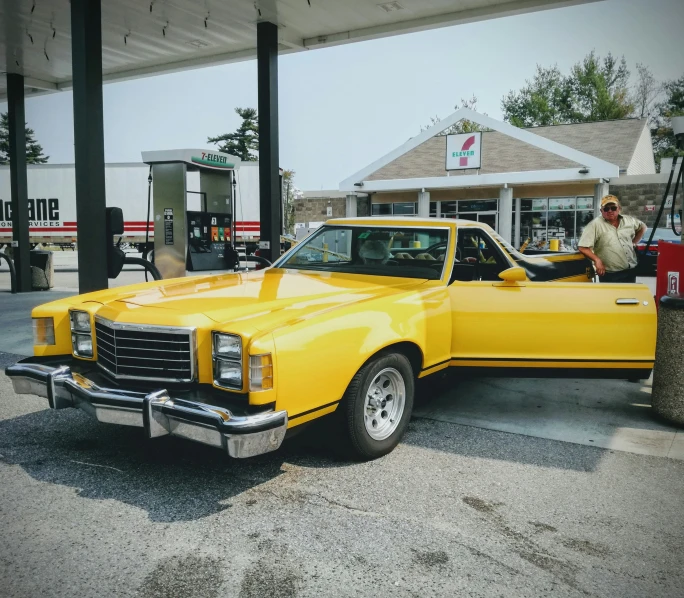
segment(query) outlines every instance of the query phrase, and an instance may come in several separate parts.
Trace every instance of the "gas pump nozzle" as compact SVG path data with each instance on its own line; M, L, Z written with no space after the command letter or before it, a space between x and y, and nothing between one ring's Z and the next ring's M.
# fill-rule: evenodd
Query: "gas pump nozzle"
M106 229L107 251L107 270L108 278L113 279L118 277L123 267L126 258L125 254L119 247L118 243L114 244L114 237L123 235L124 231L124 221L122 209L117 207L110 207L106 209Z

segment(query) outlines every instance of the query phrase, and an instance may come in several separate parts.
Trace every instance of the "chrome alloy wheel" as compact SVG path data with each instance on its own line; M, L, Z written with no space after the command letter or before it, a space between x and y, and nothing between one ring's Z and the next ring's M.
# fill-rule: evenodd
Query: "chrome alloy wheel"
M384 440L393 434L400 422L404 411L406 394L406 386L400 371L390 367L382 370L374 377L369 386L365 397L364 410L365 427L369 435L373 440L380 441Z

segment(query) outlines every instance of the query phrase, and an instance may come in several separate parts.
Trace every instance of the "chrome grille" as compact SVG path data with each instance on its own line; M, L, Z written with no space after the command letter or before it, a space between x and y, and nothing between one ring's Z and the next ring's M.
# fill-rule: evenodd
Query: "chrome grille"
M195 329L126 324L111 321L95 316L95 335L98 365L117 378L181 382L189 382L195 378Z

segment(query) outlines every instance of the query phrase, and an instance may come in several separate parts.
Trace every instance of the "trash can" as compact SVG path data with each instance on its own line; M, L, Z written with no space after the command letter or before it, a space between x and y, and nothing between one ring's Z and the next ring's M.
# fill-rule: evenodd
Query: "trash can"
M29 252L30 257L29 262L31 267L32 277L32 290L48 290L53 287L54 268L53 261L53 256L51 251L37 250L33 250Z
M652 407L657 414L670 421L684 426L684 295L678 295L663 296L660 300L658 319L658 329L655 365L653 375L652 398Z

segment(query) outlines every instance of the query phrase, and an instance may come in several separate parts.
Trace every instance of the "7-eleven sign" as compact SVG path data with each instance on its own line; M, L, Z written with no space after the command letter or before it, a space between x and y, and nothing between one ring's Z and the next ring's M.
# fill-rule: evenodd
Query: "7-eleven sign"
M481 133L472 133L453 135L448 135L446 143L446 170L471 169L479 169L481 166Z

